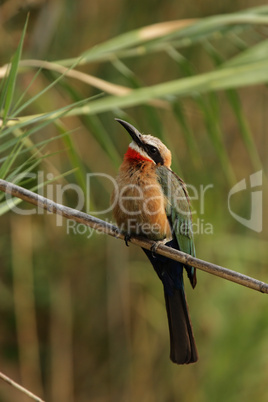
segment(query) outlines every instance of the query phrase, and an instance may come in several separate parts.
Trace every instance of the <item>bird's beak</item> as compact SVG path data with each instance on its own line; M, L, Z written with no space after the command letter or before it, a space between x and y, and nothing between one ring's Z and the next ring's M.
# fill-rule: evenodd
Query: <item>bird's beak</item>
M141 139L142 137L142 135L134 126L127 122L123 120L116 118L114 119L119 122L128 132L134 141L137 145L142 147L143 145L143 143Z

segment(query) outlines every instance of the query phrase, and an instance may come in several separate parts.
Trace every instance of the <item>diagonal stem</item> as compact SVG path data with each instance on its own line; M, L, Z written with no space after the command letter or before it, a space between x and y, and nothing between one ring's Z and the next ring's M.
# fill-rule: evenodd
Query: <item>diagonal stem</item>
M28 396L32 399L37 402L44 402L42 399L35 395L31 392L17 383L7 376L1 372L0 373L0 379L1 379L6 382L10 385L12 386L23 393Z
M14 197L16 197L50 212L56 214L83 224L108 235L125 240L125 235L115 226L109 223L80 211L62 205L14 184L1 179L0 180L0 190ZM131 236L130 242L136 245L144 248L150 250L153 245L155 245L155 252L169 258L194 267L201 270L228 280L249 288L259 291L263 293L268 293L268 284L248 276L221 266L196 258L190 255L162 244L155 244L155 242L147 239L136 236ZM12 200L7 198L7 202L11 204Z

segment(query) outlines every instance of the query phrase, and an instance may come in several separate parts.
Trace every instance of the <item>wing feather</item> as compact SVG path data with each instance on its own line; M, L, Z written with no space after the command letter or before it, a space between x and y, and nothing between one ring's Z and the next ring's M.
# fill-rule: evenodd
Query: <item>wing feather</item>
M182 179L165 166L160 166L156 169L159 182L162 188L166 201L166 211L171 227L173 239L176 239L179 249L184 252L193 256L195 256L195 250L193 234L191 209L189 197L186 186ZM195 268L187 266L185 266L190 280L193 287L196 285L196 275Z

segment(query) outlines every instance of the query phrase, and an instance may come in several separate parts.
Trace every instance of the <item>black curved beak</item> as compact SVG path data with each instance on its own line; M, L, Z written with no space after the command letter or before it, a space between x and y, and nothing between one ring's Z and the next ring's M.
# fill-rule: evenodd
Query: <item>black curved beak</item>
M143 142L141 141L142 135L134 126L127 122L123 120L116 118L114 119L119 122L128 132L134 141L137 145L142 147L143 146Z

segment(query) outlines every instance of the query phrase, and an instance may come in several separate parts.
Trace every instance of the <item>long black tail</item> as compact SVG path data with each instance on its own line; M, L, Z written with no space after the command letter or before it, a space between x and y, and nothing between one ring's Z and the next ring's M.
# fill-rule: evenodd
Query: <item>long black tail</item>
M170 358L174 363L181 364L187 364L195 362L198 360L198 355L194 337L187 304L183 288L181 289L174 289L172 295L164 291L169 328L170 338Z
M174 363L181 364L187 364L195 362L198 360L198 355L194 337L183 285L183 268L181 264L177 262L158 255L152 255L152 252L145 249L143 249L149 259L162 282L164 287L164 291L166 307L168 319L170 338L170 358Z

